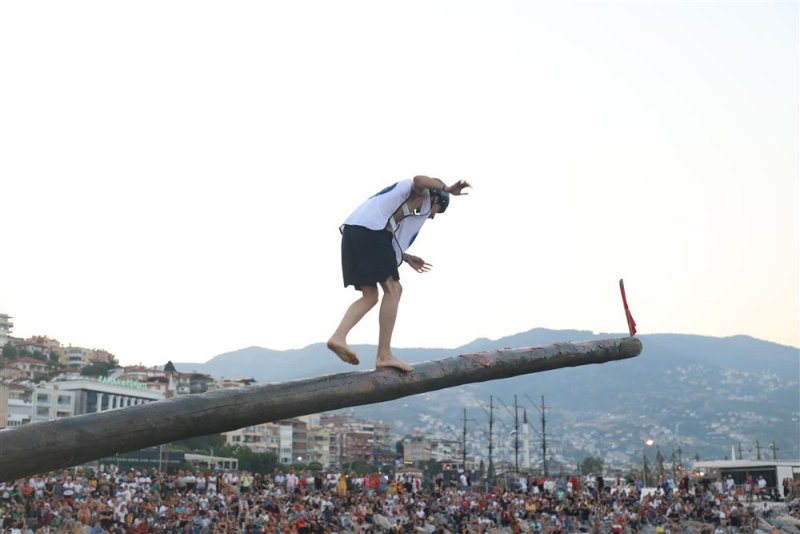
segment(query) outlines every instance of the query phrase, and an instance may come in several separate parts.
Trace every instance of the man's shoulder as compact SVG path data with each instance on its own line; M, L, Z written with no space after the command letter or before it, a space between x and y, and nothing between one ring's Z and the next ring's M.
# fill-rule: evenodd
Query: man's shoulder
M397 181L390 185L385 187L370 197L371 198L408 194L413 188L413 181L410 179Z

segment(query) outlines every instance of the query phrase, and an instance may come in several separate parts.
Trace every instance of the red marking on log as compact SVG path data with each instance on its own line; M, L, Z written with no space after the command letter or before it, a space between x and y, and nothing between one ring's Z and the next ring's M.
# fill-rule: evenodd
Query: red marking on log
M624 308L629 329L629 333L631 337L635 336L636 332L636 324L629 309L628 305L624 286L623 279L620 279L619 284Z

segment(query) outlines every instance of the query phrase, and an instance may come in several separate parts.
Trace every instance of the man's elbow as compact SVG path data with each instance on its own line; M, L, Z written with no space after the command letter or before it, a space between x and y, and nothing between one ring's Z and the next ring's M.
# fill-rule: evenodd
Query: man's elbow
M422 175L418 175L413 178L413 184L414 188L419 189L425 189L428 181L430 180L430 177Z

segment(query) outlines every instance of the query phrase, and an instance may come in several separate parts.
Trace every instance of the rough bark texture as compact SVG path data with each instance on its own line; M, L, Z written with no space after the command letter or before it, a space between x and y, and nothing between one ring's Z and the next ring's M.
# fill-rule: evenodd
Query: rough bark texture
M639 339L630 337L578 343L562 343L541 347L499 350L463 355L415 365L413 372L406 374L389 369L344 373L281 383L244 387L178 397L143 405L40 423L0 431L0 480L8 481L25 476L80 464L99 458L192 437L219 433L257 424L348 407L376 403L468 383L479 382L568 367L609 362L638 356L643 348Z

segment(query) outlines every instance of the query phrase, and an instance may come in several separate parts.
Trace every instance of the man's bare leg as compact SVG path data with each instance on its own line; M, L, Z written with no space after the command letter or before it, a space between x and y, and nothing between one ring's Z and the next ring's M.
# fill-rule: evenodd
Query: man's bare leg
M391 340L399 306L399 302L402 292L402 287L399 281L389 278L380 284L384 291L381 303L379 314L379 335L378 350L376 360L376 368L383 368L388 367L395 368L404 372L410 372L412 367L393 355L391 349Z
M350 305L338 327L327 343L327 347L345 362L355 365L360 363L358 357L347 345L346 338L351 329L374 307L378 300L378 292L377 287L362 286L361 290L362 296Z

